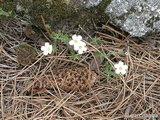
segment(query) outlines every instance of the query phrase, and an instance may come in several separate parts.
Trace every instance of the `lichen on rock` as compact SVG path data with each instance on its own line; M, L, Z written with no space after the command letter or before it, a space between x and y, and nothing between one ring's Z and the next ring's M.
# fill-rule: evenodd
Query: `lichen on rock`
M124 30L130 33L131 35L140 37L149 33L157 32L160 31L160 27L157 26L160 26L160 1L158 0L112 0L112 1L107 7L105 11L105 13L110 15L113 20L112 22L119 25Z
M136 36L139 37L160 31L160 1L158 0L88 0L87 5L86 3L86 8L96 7L101 5L103 4L105 5L105 9L104 12L108 15L109 15L111 19L110 22L117 26L120 26L121 29L125 31L130 33L132 36Z

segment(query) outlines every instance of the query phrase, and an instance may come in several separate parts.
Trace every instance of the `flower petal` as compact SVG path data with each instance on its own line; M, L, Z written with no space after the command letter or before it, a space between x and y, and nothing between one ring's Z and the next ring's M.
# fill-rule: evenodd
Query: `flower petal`
M52 52L53 51L48 51L48 54L51 54Z
M84 46L83 51L87 51L87 47L85 47Z
M76 34L72 36L72 39L75 40L77 39L77 35Z
M121 66L123 66L125 64L121 61L120 60L118 64Z
M48 53L51 54L52 52L52 44L51 46L50 44Z
M121 71L122 76L123 75L127 73L128 72L124 69L122 70Z
M83 54L83 50L78 50L78 54Z
M78 43L82 45L80 46L86 46L86 43L82 41Z
M115 64L114 67L116 69L120 68L119 67L119 64Z
M116 69L115 72L116 74L120 74L122 72L118 69Z
M128 66L127 65L123 65L123 67L126 71L128 68Z
M79 41L83 40L82 39L82 36L80 35L78 35L76 39Z
M69 42L70 45L74 45L74 41L72 40L70 41Z
M50 44L47 42L45 42L45 47L48 47Z
M48 55L48 51L44 51L43 53L44 55Z
M44 47L43 45L41 48L42 51L45 51L46 49L45 45Z
M79 45L75 44L74 47L75 52L76 51L79 50Z

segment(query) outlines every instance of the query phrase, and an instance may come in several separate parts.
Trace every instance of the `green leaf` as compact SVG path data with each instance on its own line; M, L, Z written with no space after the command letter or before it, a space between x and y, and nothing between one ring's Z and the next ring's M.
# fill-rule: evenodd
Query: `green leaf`
M71 38L68 38L70 37L66 34L62 34L61 31L56 32L55 34L55 32L51 34L51 38L54 39L58 40L63 43L66 44L68 44L69 40L71 40Z
M76 52L72 50L70 51L71 53L70 59L75 60L79 60L80 58L80 56L79 55L75 53Z
M91 41L91 43L99 45L97 44L100 44L100 38L98 37L94 37Z
M106 81L110 80L110 78L115 78L119 76L114 72L116 71L113 71L113 66L107 61L105 65L104 71L101 71L105 74L106 74L107 77L102 80L102 82L108 82Z
M96 58L100 58L100 59L102 62L104 57L102 53L97 53L94 55Z
M8 17L10 14L11 16L11 11L7 12L5 12L1 7L0 10L0 15Z
M49 29L52 27L48 24L46 24L45 27Z

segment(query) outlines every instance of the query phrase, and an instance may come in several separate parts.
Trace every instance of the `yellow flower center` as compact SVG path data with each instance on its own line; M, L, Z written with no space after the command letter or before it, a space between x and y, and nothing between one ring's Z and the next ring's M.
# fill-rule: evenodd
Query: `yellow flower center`
M47 50L50 51L50 48L48 46Z
M73 41L76 43L79 41L75 40Z
M122 70L124 68L120 67L119 66L119 70Z
M79 46L79 49L82 49L82 46Z

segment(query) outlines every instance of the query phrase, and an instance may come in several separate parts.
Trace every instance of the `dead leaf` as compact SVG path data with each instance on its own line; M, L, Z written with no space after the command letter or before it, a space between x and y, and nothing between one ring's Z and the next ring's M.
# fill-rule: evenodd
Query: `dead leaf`
M100 64L103 62L104 58L99 56L100 57L97 57L92 60L91 61L91 65L90 63L91 70L93 70L98 71L99 69Z

